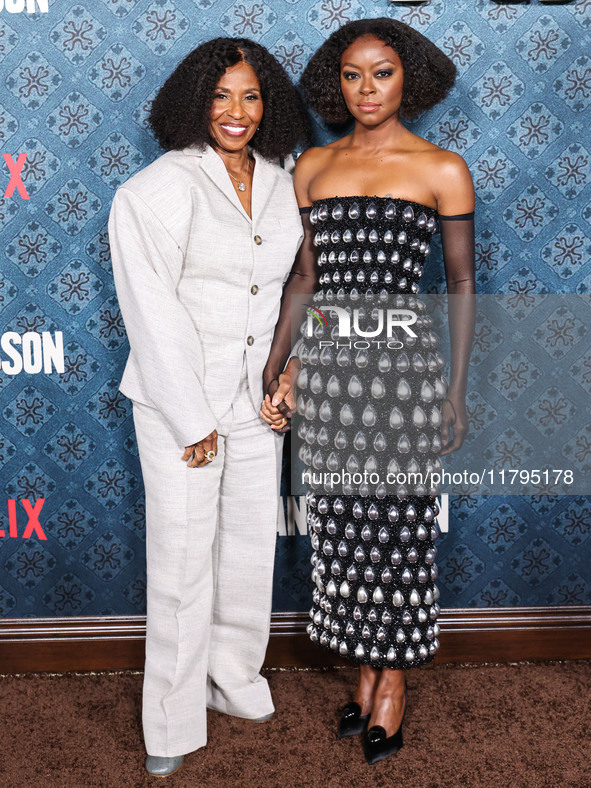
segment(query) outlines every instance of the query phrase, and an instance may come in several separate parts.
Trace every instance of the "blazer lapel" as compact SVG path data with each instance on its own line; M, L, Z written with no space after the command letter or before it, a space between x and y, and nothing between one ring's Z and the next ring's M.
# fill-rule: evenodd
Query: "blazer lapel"
M183 152L187 155L195 155L201 158L200 168L207 176L215 187L221 191L236 208L246 220L250 222L250 218L244 209L237 195L230 177L222 160L210 145L205 145L203 149L193 147L185 148Z
M276 167L269 162L256 151L253 152L256 163L254 171L252 190L252 219L253 225L256 225L273 191L278 175Z
M199 156L201 160L201 169L211 181L213 185L221 191L247 221L251 221L239 199L230 177L222 160L209 144L202 148L191 147L183 149L185 154ZM254 168L252 190L252 224L256 223L261 215L272 193L277 177L277 172L275 167L257 152L253 151L256 164Z

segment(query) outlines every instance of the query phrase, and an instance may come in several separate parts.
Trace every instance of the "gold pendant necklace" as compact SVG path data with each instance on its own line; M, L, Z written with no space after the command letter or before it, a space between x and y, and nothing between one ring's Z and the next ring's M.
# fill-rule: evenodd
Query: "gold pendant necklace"
M246 187L245 183L231 174L227 168L227 171L231 178L238 183L237 189L240 191L245 191ZM250 168L250 159L248 159L246 178L248 177Z

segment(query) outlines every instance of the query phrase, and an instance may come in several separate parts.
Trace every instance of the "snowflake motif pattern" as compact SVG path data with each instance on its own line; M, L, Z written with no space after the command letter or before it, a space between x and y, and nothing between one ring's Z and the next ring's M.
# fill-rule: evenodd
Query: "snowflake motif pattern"
M472 391L467 397L467 409L469 417L470 429L474 436L478 436L480 433L494 422L498 415L496 411L490 406L478 391Z
M588 539L591 533L591 507L587 498L575 498L571 504L552 521L552 527L574 546L580 546Z
M487 285L499 274L501 269L511 260L511 250L500 240L496 234L489 230L485 230L476 238L475 251L476 273L477 282L484 291Z
M112 45L98 62L90 67L88 74L90 81L113 102L121 102L128 94L146 76L146 68L124 45L116 43Z
M454 547L446 556L445 565L445 571L440 574L440 581L443 586L448 588L456 593L460 592L476 579L484 570L484 565L477 555L473 552L469 546L463 543L458 543Z
M495 578L487 583L478 594L478 604L484 607L496 607L517 606L519 602L519 597L504 581L499 578Z
M453 107L442 115L434 126L430 128L426 135L428 140L446 149L464 154L482 135L481 129L458 107Z
M72 236L77 235L86 224L97 214L101 207L101 202L98 196L89 191L82 182L75 178L65 184L46 205L46 212L67 234Z
M19 209L18 205L14 202L0 197L0 231L4 230L5 227L17 216Z
M544 173L547 179L568 199L575 199L590 181L591 177L591 155L581 144L574 143L563 150L561 154L548 166Z
M48 61L41 52L30 52L20 63L7 78L6 84L11 92L27 109L36 110L43 105L50 95L56 91L63 81L60 73Z
M89 257L110 274L112 274L112 268L107 230L103 230L88 242L85 250Z
M498 199L518 177L519 169L504 153L498 146L490 146L475 164L474 179L476 188L483 202L491 203Z
M103 462L96 472L89 476L84 486L87 492L91 495L103 506L109 511L119 505L125 497L138 486L138 478L114 459L108 459Z
M146 605L146 584L145 575L141 575L127 585L123 592L124 595L129 601L137 613L145 613Z
M542 249L541 256L558 274L563 279L568 279L577 273L581 266L591 259L591 239L581 229L578 225L572 223L563 227L561 231Z
M35 588L53 568L56 564L56 559L42 550L38 542L31 539L21 544L5 563L5 568L11 576L15 578L23 588L30 590Z
M502 504L496 508L486 521L477 527L477 534L494 554L503 554L512 546L515 541L527 532L527 524L512 507L506 504Z
M73 91L47 116L47 127L70 148L77 148L103 123L103 113L95 106L81 93Z
M226 12L220 21L223 28L232 31L230 35L241 37L258 37L266 33L276 24L278 17L274 10L261 0L237 0Z
M549 70L553 63L567 51L571 44L571 38L556 23L551 16L542 16L522 37L517 43L516 50L532 70L539 74L543 74Z
M417 6L404 6L399 9L400 14L399 18L402 22L418 29L423 33L427 35L428 28L438 19L441 17L445 9L444 5L440 0L434 2L430 2L426 4Z
M28 277L35 277L42 272L45 268L61 251L61 244L48 232L46 228L34 221L26 224L7 246L6 253L9 259Z
M491 4L488 0L476 0L476 8L481 15L486 19L496 33L506 33L515 23L520 18L526 13L526 9L520 5Z
M27 152L27 157L22 172L22 178L28 193L31 198L60 170L60 160L38 139L33 138L25 141L22 146Z
M12 611L16 605L16 598L10 593L0 586L0 616L5 617L9 617Z
M535 457L534 450L531 444L514 428L507 428L494 439L484 450L482 454L489 467L492 466L499 470L503 469L508 470L514 468L527 466L530 461L534 461Z
M88 382L92 380L99 371L100 366L97 360L84 348L78 342L70 342L65 344L64 351L64 372L56 380L56 384L59 386L70 396L79 392Z
M568 441L564 444L563 453L566 459L572 463L576 463L576 466L581 474L588 475L591 471L591 424L586 424Z
M565 102L570 108L576 112L581 112L587 109L591 103L591 59L584 55L576 59L576 61L554 82L554 90Z
M81 431L74 423L68 422L61 427L44 447L44 453L66 472L74 472L82 462L96 450L96 443Z
M3 417L24 435L28 437L34 436L41 428L56 412L56 408L40 390L33 386L25 386L3 410Z
M82 556L80 560L105 581L110 581L127 565L133 560L134 551L128 547L112 532L106 531Z
M591 0L577 0L577 2L567 7L567 11L580 23L583 28L587 29L591 28Z
M543 103L534 103L507 129L507 136L521 152L531 159L539 157L546 149L550 145L561 136L564 130L564 124Z
M542 538L536 538L529 543L522 551L519 557L514 559L511 563L511 568L526 582L532 585L536 585L543 581L562 564L562 557Z
M271 51L289 75L293 78L297 77L303 70L312 53L311 48L295 33L289 32L276 41Z
M459 20L449 27L437 43L442 49L453 61L461 73L465 72L480 59L480 57L484 54L485 48L483 43L468 25Z
M115 189L119 186L141 167L143 160L142 154L127 138L117 132L108 136L88 160L88 164L91 170L96 174L111 188Z
M488 377L489 382L509 401L514 401L535 383L541 375L540 370L520 351L511 351L491 372Z
M145 518L146 514L145 503L145 495L142 493L131 507L123 514L122 519L123 524L141 540L145 542Z
M572 367L572 378L586 391L591 388L591 350L588 353L582 356Z
M132 115L134 122L143 129L149 130L148 121L149 113L154 99L157 94L157 89L155 89L150 92L140 104L134 108Z
M156 0L136 19L132 26L133 33L153 51L155 55L161 56L166 54L189 29L189 20L181 12L171 0Z
M52 30L48 40L73 64L77 66L84 62L107 36L107 30L81 5L75 5Z
M549 387L525 410L525 417L545 436L550 438L557 433L569 422L576 412L576 407L557 387Z
M512 71L505 62L497 62L486 71L481 78L476 81L468 92L469 96L479 108L490 120L495 121L502 117L524 92L524 84Z
M558 215L558 208L537 186L532 185L518 195L504 212L503 217L505 221L523 241L529 241L536 237L547 224Z
M131 414L131 406L129 400L118 391L119 381L110 379L100 388L86 404L86 410L106 429L110 431L118 429L121 425Z
M35 500L42 498L49 499L51 495L56 489L56 482L49 476L34 462L28 462L6 483L5 490L7 497L13 498Z
M553 310L533 332L532 337L552 359L559 359L570 352L585 336L587 332L586 327L577 316L572 313L566 306L560 306Z
M471 362L475 365L481 364L495 347L499 346L503 338L502 333L497 326L490 321L487 316L480 316L475 328L473 346L473 352L471 358Z
M103 282L80 260L72 260L48 283L47 292L60 306L70 314L75 315L79 313L95 298L99 295L103 288Z
M127 344L127 339L124 325L116 297L113 296L105 301L101 306L98 311L89 318L86 325L87 330L91 334L109 350L117 350Z
M95 599L95 594L90 587L80 580L77 576L70 573L65 573L43 597L43 603L56 614L63 616L67 615L80 614Z
M328 35L346 23L355 19L363 18L365 14L365 10L361 4L355 0L320 0L308 10L307 17L308 23L324 36Z
M63 547L69 550L75 549L96 526L97 520L77 499L68 499L59 508L47 523L47 527L53 538L57 539Z

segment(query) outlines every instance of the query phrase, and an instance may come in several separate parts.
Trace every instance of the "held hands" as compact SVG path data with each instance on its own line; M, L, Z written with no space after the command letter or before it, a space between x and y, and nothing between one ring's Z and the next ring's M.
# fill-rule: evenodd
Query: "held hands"
M267 393L261 407L260 414L264 421L268 423L272 429L282 434L288 431L291 427L290 421L292 413L292 389L291 385L292 375L297 373L298 360L290 359L286 368L279 378L271 382L268 387L269 393Z
M217 454L218 434L215 428L207 437L196 443L186 447L181 460L187 461L187 467L203 467L213 461L214 457L207 454L212 451L215 457Z
M441 438L443 447L438 455L443 456L459 449L462 445L469 429L465 401L463 397L450 395L443 401L442 412L442 419ZM450 441L450 426L453 431L453 439Z

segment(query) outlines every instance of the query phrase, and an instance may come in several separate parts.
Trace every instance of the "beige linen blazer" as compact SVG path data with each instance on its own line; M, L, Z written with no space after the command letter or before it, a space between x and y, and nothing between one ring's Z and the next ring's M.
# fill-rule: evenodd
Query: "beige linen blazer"
M119 389L127 397L159 409L181 446L190 445L207 436L228 409L238 386L245 353L251 401L257 413L263 398L262 376L279 313L282 289L304 235L290 174L255 152L252 193L252 220L244 210L221 159L209 145L165 153L122 185L115 194L108 225L115 284L131 350Z

